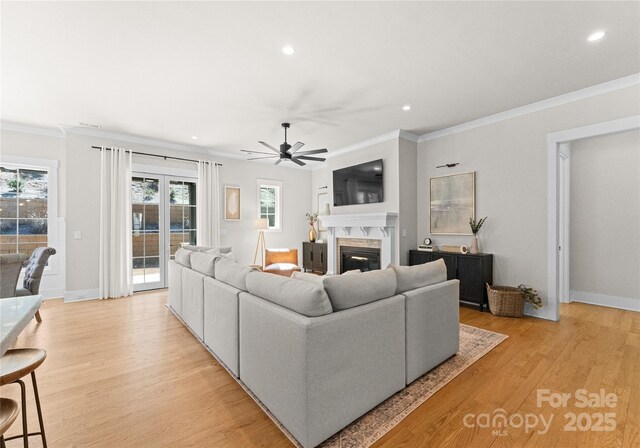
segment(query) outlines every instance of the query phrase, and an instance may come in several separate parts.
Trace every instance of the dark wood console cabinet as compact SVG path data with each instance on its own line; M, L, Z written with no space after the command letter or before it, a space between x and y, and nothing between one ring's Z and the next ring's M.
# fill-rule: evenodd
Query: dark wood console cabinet
M493 254L464 254L444 252L431 252L411 250L409 255L410 265L415 265L443 259L447 268L447 276L448 280L455 279L460 279L460 302L478 306L482 312L487 301L486 283L492 286L493 280Z
M322 243L303 242L303 267L305 271L311 271L316 273L325 274L327 270L327 244Z

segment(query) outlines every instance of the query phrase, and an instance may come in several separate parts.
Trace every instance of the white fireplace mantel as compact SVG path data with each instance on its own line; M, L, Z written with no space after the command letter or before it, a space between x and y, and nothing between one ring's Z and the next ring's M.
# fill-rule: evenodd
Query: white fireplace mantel
M344 214L320 216L321 226L327 228L328 237L327 246L328 251L327 262L327 273L331 275L336 274L337 246L337 238L360 238L381 240L381 266L386 267L389 263L396 264L396 236L394 230L399 214L390 212L380 212L378 213Z

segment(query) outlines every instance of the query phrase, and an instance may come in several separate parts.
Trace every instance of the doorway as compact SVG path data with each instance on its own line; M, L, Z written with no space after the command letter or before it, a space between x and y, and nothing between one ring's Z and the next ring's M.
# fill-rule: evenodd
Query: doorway
M565 199L569 189L562 187L563 182L566 186L569 180L567 167L563 167L564 159L560 156L562 148L569 148L572 141L633 130L640 129L640 114L620 119L552 133L547 135L548 150L547 154L548 158L548 280L547 291L548 297L547 318L555 321L559 320L559 304L568 294L568 239L567 227L568 223L568 201ZM568 165L569 156L565 160Z
M132 176L131 186L132 190L132 262L134 291L140 291L167 287L167 265L169 260L174 258L175 253L182 244L196 244L196 179L136 172Z

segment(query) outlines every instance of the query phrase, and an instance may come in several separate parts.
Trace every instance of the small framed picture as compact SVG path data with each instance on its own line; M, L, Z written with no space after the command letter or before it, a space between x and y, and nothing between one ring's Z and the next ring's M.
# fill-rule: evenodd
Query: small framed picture
M232 186L224 186L224 219L228 221L240 221L241 191L240 187Z
M317 196L317 212L320 218L319 223L319 231L326 231L326 227L321 226L321 220L322 216L327 215L329 203L328 193L319 193Z

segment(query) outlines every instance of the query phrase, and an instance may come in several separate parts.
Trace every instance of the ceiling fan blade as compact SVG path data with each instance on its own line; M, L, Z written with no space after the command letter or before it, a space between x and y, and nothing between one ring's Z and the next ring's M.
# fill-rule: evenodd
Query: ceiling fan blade
M255 160L266 159L278 157L277 155L269 155L271 156L261 157L255 157L247 159L248 160Z
M258 143L259 143L275 152L279 154L280 154L280 151L274 147L263 141L259 141Z
M303 146L304 146L304 143L299 141L293 145L287 152L292 155L297 151Z
M305 163L301 161L296 158L291 158L290 160L295 163L299 165L299 166L303 166L307 165Z
M321 161L323 162L327 159L323 158L306 156L297 156L293 158L313 161Z
M241 150L241 152L245 152L251 154L265 154L272 155L272 154L268 152L264 152L248 150Z
M277 160L274 165L277 165L281 163L284 159L281 158Z
M309 155L322 153L326 153L328 152L326 148L322 148L324 149L318 149L306 151L301 152L296 155L302 156L300 155Z

